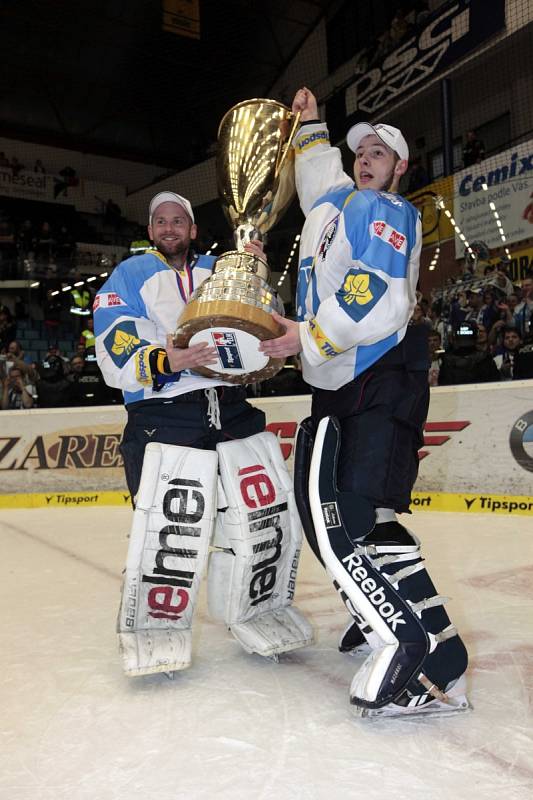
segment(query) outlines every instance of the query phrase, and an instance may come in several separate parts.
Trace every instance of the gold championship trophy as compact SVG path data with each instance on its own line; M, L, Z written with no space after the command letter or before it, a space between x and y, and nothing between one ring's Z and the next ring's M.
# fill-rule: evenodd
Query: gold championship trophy
M237 249L225 253L216 260L213 274L194 292L178 322L174 343L179 347L205 342L215 346L218 354L218 365L210 367L196 367L194 372L238 384L252 383L270 378L282 368L285 359L270 358L259 351L259 341L280 336L284 332L271 316L273 310L282 315L282 304L269 285L270 273L267 262L244 251L244 246L252 239L262 239L286 210L294 195L294 154L291 144L299 122L299 115L295 115L284 105L270 99L253 99L238 104L229 110L221 121L218 133L217 178L218 189L226 216L234 232Z

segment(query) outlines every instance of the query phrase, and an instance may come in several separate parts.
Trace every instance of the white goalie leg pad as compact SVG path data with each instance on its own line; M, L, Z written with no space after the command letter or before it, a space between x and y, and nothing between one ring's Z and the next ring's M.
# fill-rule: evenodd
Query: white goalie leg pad
M168 673L188 667L191 661L191 626L200 583L206 568L208 550L216 512L217 468L218 459L215 452L150 442L146 447L140 484L131 531L118 624L119 641L125 673L131 676L162 672Z
M269 657L302 647L313 641L312 627L299 610L291 605L294 596L296 576L302 541L302 533L294 496L293 486L276 437L268 431L246 438L217 445L220 475L227 508L217 522L214 545L224 549L211 554L208 575L208 599L210 613L216 618L223 619L245 650Z

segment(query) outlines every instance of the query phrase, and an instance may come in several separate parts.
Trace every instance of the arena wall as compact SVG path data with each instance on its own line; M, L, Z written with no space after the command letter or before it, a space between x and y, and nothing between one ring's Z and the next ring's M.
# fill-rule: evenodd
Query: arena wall
M424 444L420 452L420 472L412 505L419 509L533 515L533 500L530 496L533 471L533 380L504 383L435 388L431 390L431 403ZM12 507L129 504L129 497L124 480L119 445L126 416L123 407L106 406L97 408L43 409L0 412L0 507ZM252 402L265 411L269 428L278 436L285 457L291 470L297 423L309 414L310 396L260 399Z

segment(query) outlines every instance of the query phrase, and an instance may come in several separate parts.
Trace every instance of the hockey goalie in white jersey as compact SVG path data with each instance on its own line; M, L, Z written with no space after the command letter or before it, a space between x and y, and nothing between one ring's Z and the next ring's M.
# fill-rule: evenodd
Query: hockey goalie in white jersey
M128 418L121 445L128 487L136 502L117 628L126 674L135 675L182 670L191 664L192 628L200 583L208 567L208 603L211 614L225 623L246 651L270 658L311 643L312 626L292 604L302 536L292 484L275 435L264 431L265 415L246 401L245 387L228 385L194 372L195 366L212 364L217 353L205 344L176 349L168 337L193 290L211 274L214 258L193 253L196 228L192 207L186 198L171 192L161 192L150 203L148 232L155 248L119 264L96 297L94 308L97 359L107 383L123 390ZM261 255L260 244L250 243L248 252Z
M350 701L357 714L363 717L456 712L468 707L465 691L466 649L427 571L418 539L397 518L397 513L408 513L429 402L427 327L409 323L415 305L422 235L419 211L398 194L399 180L408 168L409 148L400 130L387 124L356 123L347 133L347 145L354 152L353 177L344 172L339 149L330 146L327 126L319 120L316 97L305 87L296 93L292 110L301 114L302 125L295 140L297 194L306 220L302 231L296 303L299 322L279 318L285 334L260 345L264 353L274 358L301 353L304 379L313 387L311 415L300 427L296 449L295 478L300 516L312 548L329 573L353 620L339 644L343 652L358 650L365 641L369 654L355 675L350 690Z

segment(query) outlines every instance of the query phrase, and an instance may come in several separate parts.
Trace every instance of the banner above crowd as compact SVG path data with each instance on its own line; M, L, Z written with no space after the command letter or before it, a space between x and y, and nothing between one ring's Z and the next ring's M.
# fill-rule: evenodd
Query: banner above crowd
M458 172L454 177L454 215L456 223L469 242L482 241L491 249L505 247L533 236L533 141L527 141ZM456 258L464 255L464 244L457 234L456 239Z
M427 86L434 77L465 57L505 27L505 0L491 0L489 14L486 0L459 0L441 6L425 20L414 35L386 56L380 64L372 65L346 89L346 109L348 116L357 110L373 115L382 107L392 102L396 102L405 94Z
M11 167L0 167L0 196L42 202L74 206L79 212L94 213L102 213L109 198L123 207L126 197L126 191L124 187L81 178L75 176L53 175L25 170L15 173Z

